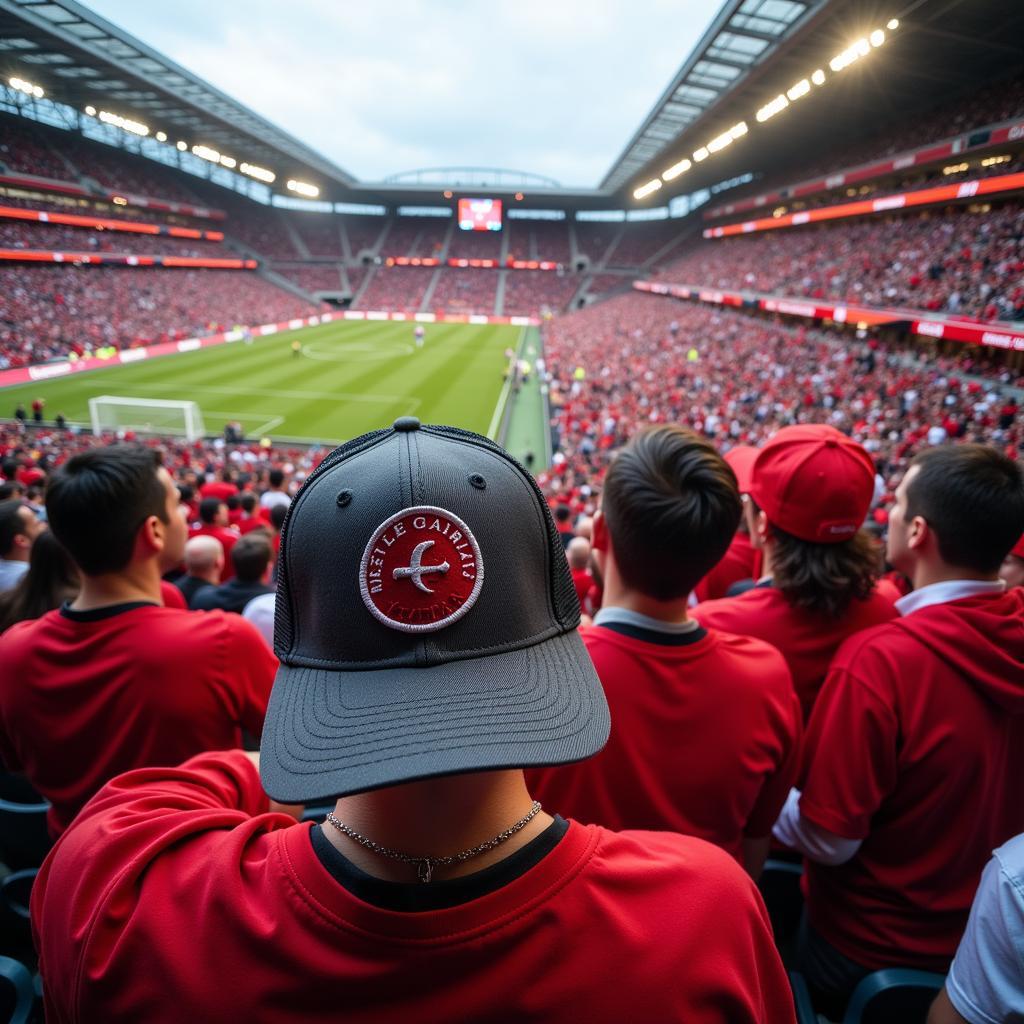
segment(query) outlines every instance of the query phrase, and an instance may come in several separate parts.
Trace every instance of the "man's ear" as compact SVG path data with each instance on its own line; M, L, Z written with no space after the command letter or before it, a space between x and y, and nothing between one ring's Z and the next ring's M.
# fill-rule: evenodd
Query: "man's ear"
M143 521L136 535L135 553L138 558L145 560L161 553L164 547L167 525L156 515L150 515Z
M927 521L922 516L914 516L909 525L906 542L908 548L920 554L929 541L934 536Z

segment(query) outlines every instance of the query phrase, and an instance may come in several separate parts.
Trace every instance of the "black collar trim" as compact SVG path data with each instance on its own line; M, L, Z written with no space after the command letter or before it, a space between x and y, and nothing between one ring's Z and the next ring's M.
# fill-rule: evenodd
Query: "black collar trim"
M135 601L106 606L82 611L72 609L69 602L65 602L60 609L61 616L76 622L85 623L100 621L143 607L160 607L159 603L147 601Z
M620 634L629 638L661 646L674 647L688 646L700 642L708 635L707 630L701 627L682 633L672 633L656 630L618 621L601 622L599 628L606 629Z

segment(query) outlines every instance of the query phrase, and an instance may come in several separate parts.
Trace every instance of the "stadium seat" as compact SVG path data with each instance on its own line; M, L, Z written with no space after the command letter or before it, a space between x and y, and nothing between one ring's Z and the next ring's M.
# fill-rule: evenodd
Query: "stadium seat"
M42 862L53 843L48 831L46 817L49 805L17 777L6 775L0 779L0 856L0 863L14 871L26 868L37 868ZM18 782L23 784L19 789Z
M30 926L29 905L32 887L37 873L35 869L13 872L0 880L0 953L5 955L12 954L21 959L34 960L34 951Z
M28 969L19 961L0 955L0 1024L25 1024L29 1021L35 998L32 976Z
M800 886L803 870L800 864L770 858L765 863L758 885L768 911L777 945L783 945L794 937L798 928L804 903Z
M870 974L861 981L853 992L842 1019L842 1024L924 1024L932 1002L946 980L944 975L903 968L888 968ZM793 994L798 1024L818 1024L825 1019L816 1014L806 980L800 972L790 971L789 978Z

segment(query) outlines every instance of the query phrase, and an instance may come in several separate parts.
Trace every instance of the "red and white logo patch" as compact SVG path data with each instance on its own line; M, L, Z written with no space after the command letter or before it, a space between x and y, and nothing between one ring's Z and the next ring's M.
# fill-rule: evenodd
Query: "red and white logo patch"
M379 621L393 629L412 633L436 631L450 625L466 614L476 601L483 583L484 567L477 542L466 524L450 512L434 506L416 506L391 516L377 529L365 548L360 567L360 590L366 607Z

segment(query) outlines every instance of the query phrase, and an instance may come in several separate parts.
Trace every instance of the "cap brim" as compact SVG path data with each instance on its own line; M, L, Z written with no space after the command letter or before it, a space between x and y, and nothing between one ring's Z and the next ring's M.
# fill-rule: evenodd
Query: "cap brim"
M261 775L265 790L273 799L288 803L306 803L424 778L455 773L571 763L593 755L607 743L611 723L603 689L577 630L519 650L430 667L346 672L280 665L271 696L261 744Z

